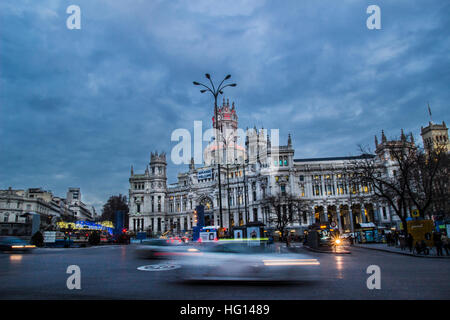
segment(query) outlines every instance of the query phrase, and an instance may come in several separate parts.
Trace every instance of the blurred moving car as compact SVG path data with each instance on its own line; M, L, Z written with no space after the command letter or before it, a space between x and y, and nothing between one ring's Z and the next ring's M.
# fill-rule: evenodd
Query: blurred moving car
M143 240L142 243L136 246L136 253L139 258L156 259L169 259L180 256L191 255L195 255L200 251L195 246L190 245L181 238L175 237L176 238L159 239L155 239Z
M343 245L352 245L354 243L356 235L353 233L345 233L340 236L340 237L343 243Z
M16 237L10 236L0 236L0 250L3 251L30 251L35 248L35 245L31 245L26 241L22 239Z
M273 246L260 245L245 241L239 242L233 241L231 242L220 242L214 245L201 247L197 255L187 255L179 256L177 262L181 264L181 268L176 270L177 276L179 280L194 280L199 281L208 280L221 281L225 280L230 281L287 281L291 282L303 280L316 280L319 276L319 270L320 264L318 260L307 255L303 254L284 254L276 253Z

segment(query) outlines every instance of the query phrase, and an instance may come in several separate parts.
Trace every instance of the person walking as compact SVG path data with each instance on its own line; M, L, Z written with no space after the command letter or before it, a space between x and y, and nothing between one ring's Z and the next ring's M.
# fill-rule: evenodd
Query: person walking
M290 247L290 243L289 232L287 232L286 231L285 236L286 247Z
M443 245L441 237L441 233L439 232L434 232L433 235L433 241L436 247L437 255L437 256L441 256L443 255L442 250L442 245Z
M413 248L413 244L414 240L412 235L410 234L409 233L406 239L406 242L410 252L412 252Z
M393 241L394 239L393 246L397 247L396 246L398 245L399 239L399 235L397 231L394 233Z
M400 248L402 251L405 250L406 244L406 238L404 234L402 234L399 236Z
M445 250L447 257L449 254L449 240L446 232L444 231L443 235L441 237L443 247Z

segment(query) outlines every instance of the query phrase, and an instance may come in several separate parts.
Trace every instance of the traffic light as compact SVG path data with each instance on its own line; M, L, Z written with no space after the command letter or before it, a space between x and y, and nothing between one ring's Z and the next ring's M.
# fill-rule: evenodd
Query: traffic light
M194 210L193 213L193 220L196 225L198 221L198 215L197 210Z

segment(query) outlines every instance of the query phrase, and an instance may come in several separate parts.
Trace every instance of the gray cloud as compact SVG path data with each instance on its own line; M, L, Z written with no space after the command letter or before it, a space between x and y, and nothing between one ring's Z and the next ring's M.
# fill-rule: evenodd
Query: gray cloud
M132 163L136 171L143 171L153 149L169 152L174 145L170 140L171 132L178 127L193 130L193 120L202 120L205 128L209 128L213 109L211 97L200 93L192 84L193 80L201 81L205 72L211 72L216 80L230 72L239 86L226 91L226 97L236 102L241 127L279 128L282 142L287 141L287 134L291 132L297 157L333 156L355 154L358 144L372 145L374 136L384 129L388 136L398 136L401 128L413 132L418 142L420 126L428 122L426 103L430 101L435 121L447 120L450 76L449 4L444 1L376 1L382 11L382 30L367 30L366 25L368 1L270 1L244 0L214 4L210 1L85 1L77 1L82 11L82 30L66 29L66 9L72 1L31 1L7 0L0 3L0 188L42 186L64 196L68 186L80 186L86 201L100 207L111 194L127 194L129 170ZM169 163L170 182L174 182L177 174L186 167Z

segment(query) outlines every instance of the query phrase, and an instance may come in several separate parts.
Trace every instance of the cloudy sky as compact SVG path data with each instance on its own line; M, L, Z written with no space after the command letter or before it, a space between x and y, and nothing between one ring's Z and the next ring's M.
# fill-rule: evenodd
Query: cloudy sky
M139 172L143 172L153 150L165 151L169 154L176 143L171 141L171 132L179 127L193 131L193 120L201 120L205 129L209 128L213 110L212 98L192 85L192 80L203 81L207 72L219 81L229 72L238 86L225 91L225 96L236 103L240 127L279 128L281 143L286 143L288 133L292 134L296 158L357 155L359 143L373 147L374 136L384 130L388 137L398 137L401 128L414 134L416 141L420 141L420 127L428 123L427 101L430 105L434 122L449 122L450 98L450 2L433 0L422 1L248 0L217 1L213 0L27 0L1 0L0 5L0 189L42 187L64 197L68 187L80 187L84 202L94 205L99 210L111 194L128 194L128 181L131 165ZM366 7L376 3L381 9L381 30L368 30ZM68 30L66 8L73 4L81 7L81 30ZM169 162L169 183L175 182L177 173L186 168Z

